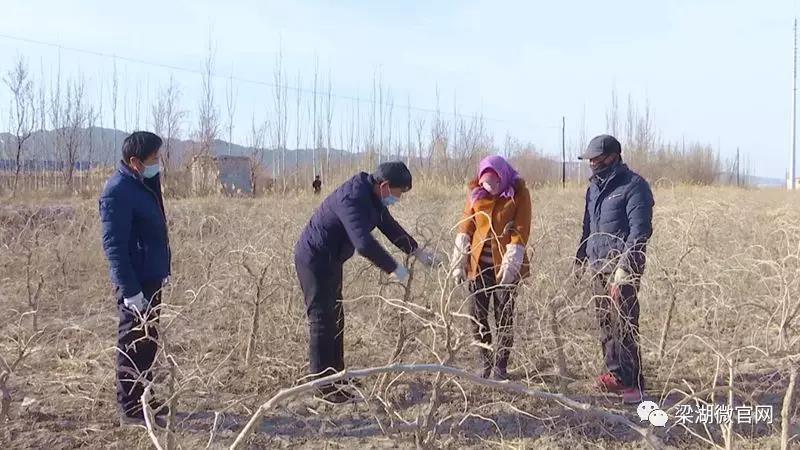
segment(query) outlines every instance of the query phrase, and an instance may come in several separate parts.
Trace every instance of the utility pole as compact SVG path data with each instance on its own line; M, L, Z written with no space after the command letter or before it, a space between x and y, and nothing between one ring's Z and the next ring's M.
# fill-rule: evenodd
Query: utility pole
M792 190L796 190L796 110L797 88L797 19L795 16L794 23L793 50L793 74L792 97L792 114L791 145L791 152L789 173L790 179L787 184L788 189Z
M566 188L566 161L565 140L565 118L566 117L562 116L562 188Z

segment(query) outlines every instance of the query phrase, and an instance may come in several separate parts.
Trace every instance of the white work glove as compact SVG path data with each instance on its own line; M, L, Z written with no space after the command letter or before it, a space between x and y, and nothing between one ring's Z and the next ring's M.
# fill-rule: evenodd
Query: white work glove
M147 301L142 292L141 292L130 298L123 298L123 305L132 311L137 312L141 314L144 312L148 302Z
M464 269L460 267L456 268L451 271L451 277L454 281L457 284L461 284L466 281L466 273Z
M394 272L390 275L397 281L404 284L408 281L410 275L408 270L402 265L398 265Z
M614 273L613 280L613 284L618 285L625 284L629 284L633 281L631 274L624 269L618 266Z
M624 284L629 284L631 281L631 277L629 273L622 268L618 267L615 271L609 287L609 294L613 301L622 301L622 296L620 286Z
M523 245L515 244L510 244L506 246L506 250L497 276L500 285L504 285L511 284L520 278L520 271L523 261L525 249Z
M466 269L468 258L470 251L471 237L467 234L463 233L459 233L456 237L451 258L451 271L458 268Z
M451 258L450 275L456 284L462 284L466 279L466 272L469 253L471 243L471 239L470 235L463 233L459 233L456 237Z

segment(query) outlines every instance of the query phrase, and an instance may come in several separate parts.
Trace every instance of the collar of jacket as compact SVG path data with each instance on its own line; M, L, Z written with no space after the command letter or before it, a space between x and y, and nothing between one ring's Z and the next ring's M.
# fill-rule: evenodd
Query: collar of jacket
M376 207L381 208L381 207L385 208L379 194L376 194L375 190L375 186L378 184L375 179L373 175L365 172L362 172L363 175L366 175L366 181L369 186L370 196L371 200L372 200Z
M626 164L621 161L617 161L611 168L611 171L607 177L602 179L594 175L591 177L591 181L601 187L605 186L610 181L620 174L628 171L629 170Z
M135 180L141 183L146 188L154 193L158 198L160 204L162 202L161 197L160 173L150 179L146 179L137 172L132 169L122 161L120 161L118 171L124 176Z
M124 176L135 179L139 181L143 181L143 177L132 169L122 161L120 161L118 167L118 171Z

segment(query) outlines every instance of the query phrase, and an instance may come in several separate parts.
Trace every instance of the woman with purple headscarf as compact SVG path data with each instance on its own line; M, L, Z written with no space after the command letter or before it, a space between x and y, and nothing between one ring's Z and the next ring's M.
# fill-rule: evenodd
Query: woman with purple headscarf
M468 280L472 299L471 311L474 337L479 343L479 376L486 378L493 374L496 379L504 380L508 378L507 365L513 341L513 321L514 299L519 282L529 274L529 264L525 251L530 232L531 216L531 198L524 181L509 163L501 156L493 155L485 158L480 162L476 177L469 183L469 191L453 252L451 274L458 284ZM496 351L492 351L492 341L488 313L491 301L494 301L495 331L497 336Z

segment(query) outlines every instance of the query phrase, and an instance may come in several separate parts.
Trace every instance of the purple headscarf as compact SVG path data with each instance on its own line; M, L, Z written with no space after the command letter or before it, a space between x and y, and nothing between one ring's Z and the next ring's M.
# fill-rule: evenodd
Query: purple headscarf
M497 173L500 180L499 191L500 189L499 197L512 198L515 194L514 186L519 179L519 175L516 171L502 156L496 155L492 155L483 159L479 164L477 178L479 179L486 171L490 169ZM472 202L480 199L491 197L491 193L487 192L480 184L472 190Z

